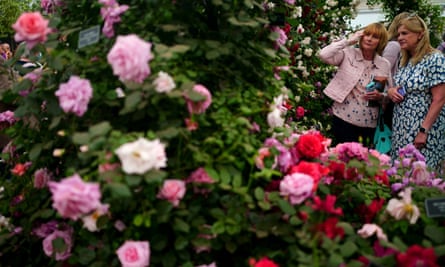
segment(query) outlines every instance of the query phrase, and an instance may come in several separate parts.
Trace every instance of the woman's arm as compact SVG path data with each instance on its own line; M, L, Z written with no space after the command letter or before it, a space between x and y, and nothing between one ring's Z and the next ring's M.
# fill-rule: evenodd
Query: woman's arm
M344 53L343 49L349 46L357 43L362 35L363 35L363 31L359 31L353 34L347 39L338 40L333 42L319 51L319 58L324 62L328 64L336 66L340 65L344 58Z
M425 145L427 140L427 132L429 131L441 112L445 104L445 83L443 83L433 87L431 90L432 96L432 102L426 115L422 123L421 122L421 127L426 129L426 133L419 132L416 137L414 141L414 145L419 148Z

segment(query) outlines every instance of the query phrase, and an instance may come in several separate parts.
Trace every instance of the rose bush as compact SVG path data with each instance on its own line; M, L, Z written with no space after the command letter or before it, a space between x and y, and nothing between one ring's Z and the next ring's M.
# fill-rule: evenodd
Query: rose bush
M428 198L443 195L443 181L424 165L421 155L412 146L400 151L400 160L391 164L388 157L353 142L332 147L324 120L327 114L320 91L333 70L321 64L314 55L319 47L346 30L345 19L352 14L354 4L349 1L306 2L302 1L226 1L62 0L41 2L50 31L37 30L17 36L17 41L24 41L8 64L12 65L24 54L42 67L28 72L12 89L2 95L2 101L15 106L14 115L0 117L7 126L3 131L13 140L2 152L3 168L0 184L0 259L3 266L257 266L366 266L371 263L386 266L408 266L414 263L440 267L444 259L444 227L442 219L428 217L421 203ZM83 46L83 30L96 31L98 24L101 29L97 42Z

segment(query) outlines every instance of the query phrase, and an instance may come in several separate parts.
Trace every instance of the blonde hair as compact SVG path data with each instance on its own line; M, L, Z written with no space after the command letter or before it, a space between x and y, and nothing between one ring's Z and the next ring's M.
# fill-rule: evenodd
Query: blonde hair
M385 27L382 23L371 23L363 29L363 35L368 36L366 35L371 35L376 37L379 38L379 42L377 46L376 51L381 56L384 49L388 42L388 33ZM360 48L361 46L361 39L360 41Z
M410 13L406 12L402 12L395 16L392 21L388 28L389 40L396 40L398 35L398 27L400 23L400 21L410 16Z
M411 14L406 18L401 21L398 28L401 26L405 26L408 31L421 34L421 38L420 38L415 50L415 55L413 56L409 55L408 51L401 49L401 57L400 66L406 66L410 61L414 65L421 61L424 56L436 50L431 46L430 42L429 31L426 24L422 18L415 14Z

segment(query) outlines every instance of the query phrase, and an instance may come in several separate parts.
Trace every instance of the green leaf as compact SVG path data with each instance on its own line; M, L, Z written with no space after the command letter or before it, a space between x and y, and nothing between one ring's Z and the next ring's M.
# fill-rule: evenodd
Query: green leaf
M180 44L182 45L176 45L171 47L170 50L171 52L176 53L183 53L189 50L191 48L187 45Z
M190 231L190 225L189 227L188 223L181 219L177 218L174 219L173 227L175 230L187 233Z
M214 223L211 228L212 233L217 235L222 234L225 232L225 223L222 221L218 221Z
M138 176L125 176L125 180L128 185L134 187L132 186L137 186L141 183L142 179L142 177Z
M174 246L177 251L184 249L189 244L188 239L182 236L179 236L175 241Z
M436 256L441 257L445 255L445 245L438 245L440 246L435 246L434 249Z
M264 191L261 187L257 187L256 189L255 187L254 194L256 199L259 200L264 200Z
M445 243L445 230L443 227L439 227L434 225L427 225L424 230L424 234L432 240L433 242L437 244L441 244Z
M88 265L91 261L95 259L96 255L94 249L83 247L82 247L77 250L77 251L79 262L84 265Z
M287 214L290 215L294 215L296 214L296 210L295 209L287 200L281 199L279 201L278 199L278 204L281 210Z
M347 242L340 246L340 251L343 257L347 258L353 255L358 249L358 248L353 242L349 241L347 241Z
M160 138L166 139L170 139L176 137L180 132L179 128L175 127L170 127L165 129L161 131L159 131L157 132L157 136Z
M94 137L99 136L105 135L111 131L113 129L108 121L104 121L104 122L99 123L90 127L89 130L90 135Z
M109 190L111 193L112 197L117 198L128 198L132 196L132 194L128 186L124 184L120 183L109 183L104 186L104 189Z
M219 180L219 175L217 171L215 169L208 166L207 166L204 168L208 175L216 182L220 181Z
M221 168L220 171L219 176L222 184L230 184L231 180L231 176L230 174L226 168Z
M82 132L77 132L73 134L72 139L73 143L78 145L82 145L87 144L90 142L90 137L88 133Z
M31 161L36 161L39 157L42 151L43 145L41 144L35 144L32 148L29 153L29 157Z
M165 171L157 170L151 170L144 174L144 181L149 184L160 182L166 177L167 177L167 173Z
M54 253L58 252L62 252L66 251L67 247L67 246L64 239L60 237L58 237L53 240L52 239L53 250L54 248Z
M141 102L142 96L140 91L134 91L134 92L126 96L125 100L125 104L123 109L121 110L120 114L126 114L136 110L137 105Z
M336 254L331 254L328 260L327 267L337 267L341 265L344 261L344 260L340 255Z
M143 222L143 215L139 214L135 215L137 216L134 216L133 220L133 224L136 226L141 226Z

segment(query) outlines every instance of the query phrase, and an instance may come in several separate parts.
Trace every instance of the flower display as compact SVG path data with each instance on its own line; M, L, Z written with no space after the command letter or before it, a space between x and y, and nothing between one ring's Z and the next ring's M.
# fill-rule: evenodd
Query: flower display
M204 112L210 106L212 101L212 97L210 92L207 88L202 85L198 84L196 84L195 86L194 84L192 91L205 99L201 100L196 101L189 97L191 96L185 96L187 103L187 108L190 114L200 114Z
M59 88L54 94L59 98L59 102L62 109L66 112L72 112L78 116L82 116L86 112L88 108L88 104L93 94L93 90L89 81L76 76L71 76L67 83L61 84Z
M176 87L175 83L173 79L168 73L161 71L158 73L158 77L152 82L155 84L155 90L160 93L169 92L175 88Z
M150 258L150 249L149 242L145 241L127 241L123 244L122 244L116 252L123 267L144 267L149 266Z
M16 32L14 38L16 42L25 41L28 49L32 49L35 45L39 43L43 43L47 40L47 36L52 30L48 27L49 21L42 16L39 12L28 12L20 15L16 22L11 26Z
M162 199L166 199L168 201L174 206L178 206L180 201L184 196L186 192L185 183L184 181L175 179L169 179L165 180L157 196Z
M138 83L142 83L147 76L151 73L149 62L153 57L151 50L152 44L143 40L135 34L131 34L126 36L118 36L114 45L110 50L107 56L107 59L113 70L114 75L118 76L121 81L130 81Z
M66 178L60 182L51 181L47 183L52 195L53 203L53 207L59 212L62 217L69 218L73 220L76 220L82 216L94 210L101 205L100 201L101 195L98 184L94 183L85 183L78 174Z
M63 231L59 230L55 230L50 234L45 237L42 242L43 244L43 249L45 253L48 257L52 257L54 254L57 261L62 261L70 257L71 253L72 245L72 231L70 230ZM56 240L57 239L62 239L66 247L61 251L56 250L52 242Z
M165 145L160 142L160 140L156 140L150 141L143 138L139 138L139 139L133 142L124 144L118 148L115 152L121 160L122 164L122 169L127 173L132 174L130 173L142 174L152 169L158 169L166 167L167 159L165 149Z

